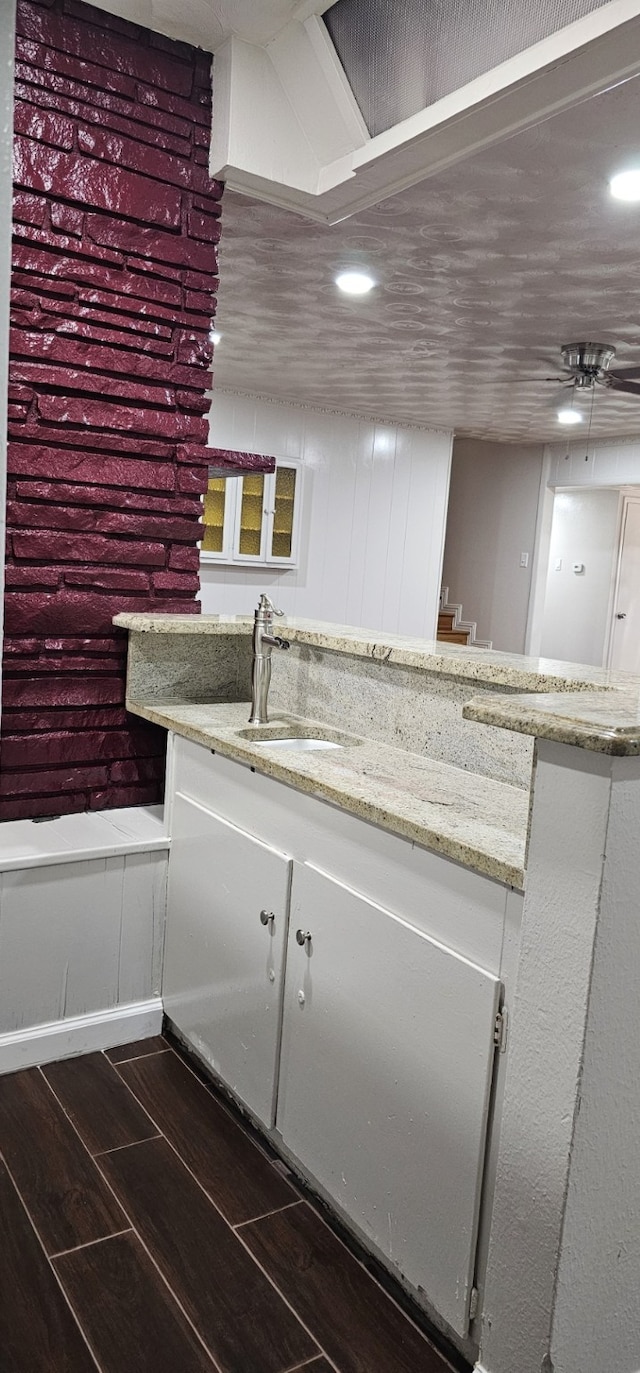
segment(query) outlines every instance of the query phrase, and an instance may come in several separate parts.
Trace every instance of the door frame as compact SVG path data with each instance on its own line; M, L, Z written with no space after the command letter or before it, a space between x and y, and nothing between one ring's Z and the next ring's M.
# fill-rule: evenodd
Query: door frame
M612 590L609 603L605 641L605 651L603 661L604 666L607 670L611 670L611 661L613 654L613 646L616 610L622 566L623 550L628 511L631 505L640 505L640 485L620 488L620 502L615 571L612 581Z

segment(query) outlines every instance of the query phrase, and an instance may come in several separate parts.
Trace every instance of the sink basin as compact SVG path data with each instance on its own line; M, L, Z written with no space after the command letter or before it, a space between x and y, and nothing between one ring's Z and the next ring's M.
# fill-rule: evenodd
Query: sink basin
M344 748L342 744L322 738L298 737L282 738L254 740L254 747L263 748L274 751L297 750L302 751L334 750Z

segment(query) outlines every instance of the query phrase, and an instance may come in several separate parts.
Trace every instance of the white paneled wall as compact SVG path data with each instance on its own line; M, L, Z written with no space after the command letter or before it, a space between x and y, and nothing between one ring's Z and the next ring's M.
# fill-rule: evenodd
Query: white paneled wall
M608 440L592 440L587 447L584 438L570 443L551 445L548 450L550 461L549 485L553 487L640 485L640 436Z
M125 811L64 817L40 826L28 821L5 822L0 842L0 1073L144 1037L159 1031L162 1019L161 986L165 914L168 844L161 813L154 808L135 808Z
M451 454L450 435L280 404L232 393L216 392L213 399L210 442L216 446L300 459L305 467L300 567L294 569L201 566L201 599L204 613L251 613L260 591L268 589L286 613L430 637L434 637L439 597Z

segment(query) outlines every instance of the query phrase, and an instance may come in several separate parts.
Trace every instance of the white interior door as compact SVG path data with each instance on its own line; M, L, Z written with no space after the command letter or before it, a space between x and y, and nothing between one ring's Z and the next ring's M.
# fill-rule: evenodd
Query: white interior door
M618 580L611 639L610 667L615 670L629 672L636 674L640 673L640 500L628 499L625 504Z
M354 891L310 866L294 864L283 1025L283 1043L277 1122L284 1141L316 1180L410 1283L422 1290L454 1330L467 1332L474 1270L478 1214L493 1061L495 1019L500 988L498 979ZM298 943L296 930L312 938Z
M178 793L174 804L163 988L165 1011L197 1051L249 1109L268 1127L273 1126L291 860Z

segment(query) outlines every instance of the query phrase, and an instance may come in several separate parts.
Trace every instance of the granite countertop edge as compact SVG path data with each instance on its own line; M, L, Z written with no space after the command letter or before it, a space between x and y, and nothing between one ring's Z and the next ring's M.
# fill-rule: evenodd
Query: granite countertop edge
M594 667L452 644L382 631L285 616L278 624L278 632L285 632L292 643L329 652L370 659L385 665L397 665L473 683L490 684L521 692L611 692L630 683L628 677ZM193 615L123 612L114 617L114 626L134 632L158 635L251 636L254 617L246 615Z
M463 718L476 722L551 741L575 746L585 750L618 757L640 756L640 686L635 692L627 691L553 694L546 698L541 694L507 696L496 693L473 698L462 707Z
M270 754L255 747L255 741L238 737L240 726L247 727L248 702L204 705L127 700L127 710L218 753L332 805L519 891L523 890L528 795L519 788L357 736L344 736L318 722L302 721L289 716L273 722L273 732L283 734L282 720L290 721L285 736L295 724L324 737L342 737L348 745L339 754L319 752ZM393 784L403 774L404 769L418 774L419 785L428 787L431 774L435 789L450 780L456 784L459 800L435 801ZM485 811L488 789L494 799L494 808L499 815L502 805L508 821L486 820ZM447 807L442 825L434 815L420 814L420 806L436 811L439 805ZM475 820L471 812L476 801L482 802L483 818ZM519 805L523 811L518 828L513 825L513 812ZM196 716L208 716L206 725Z

